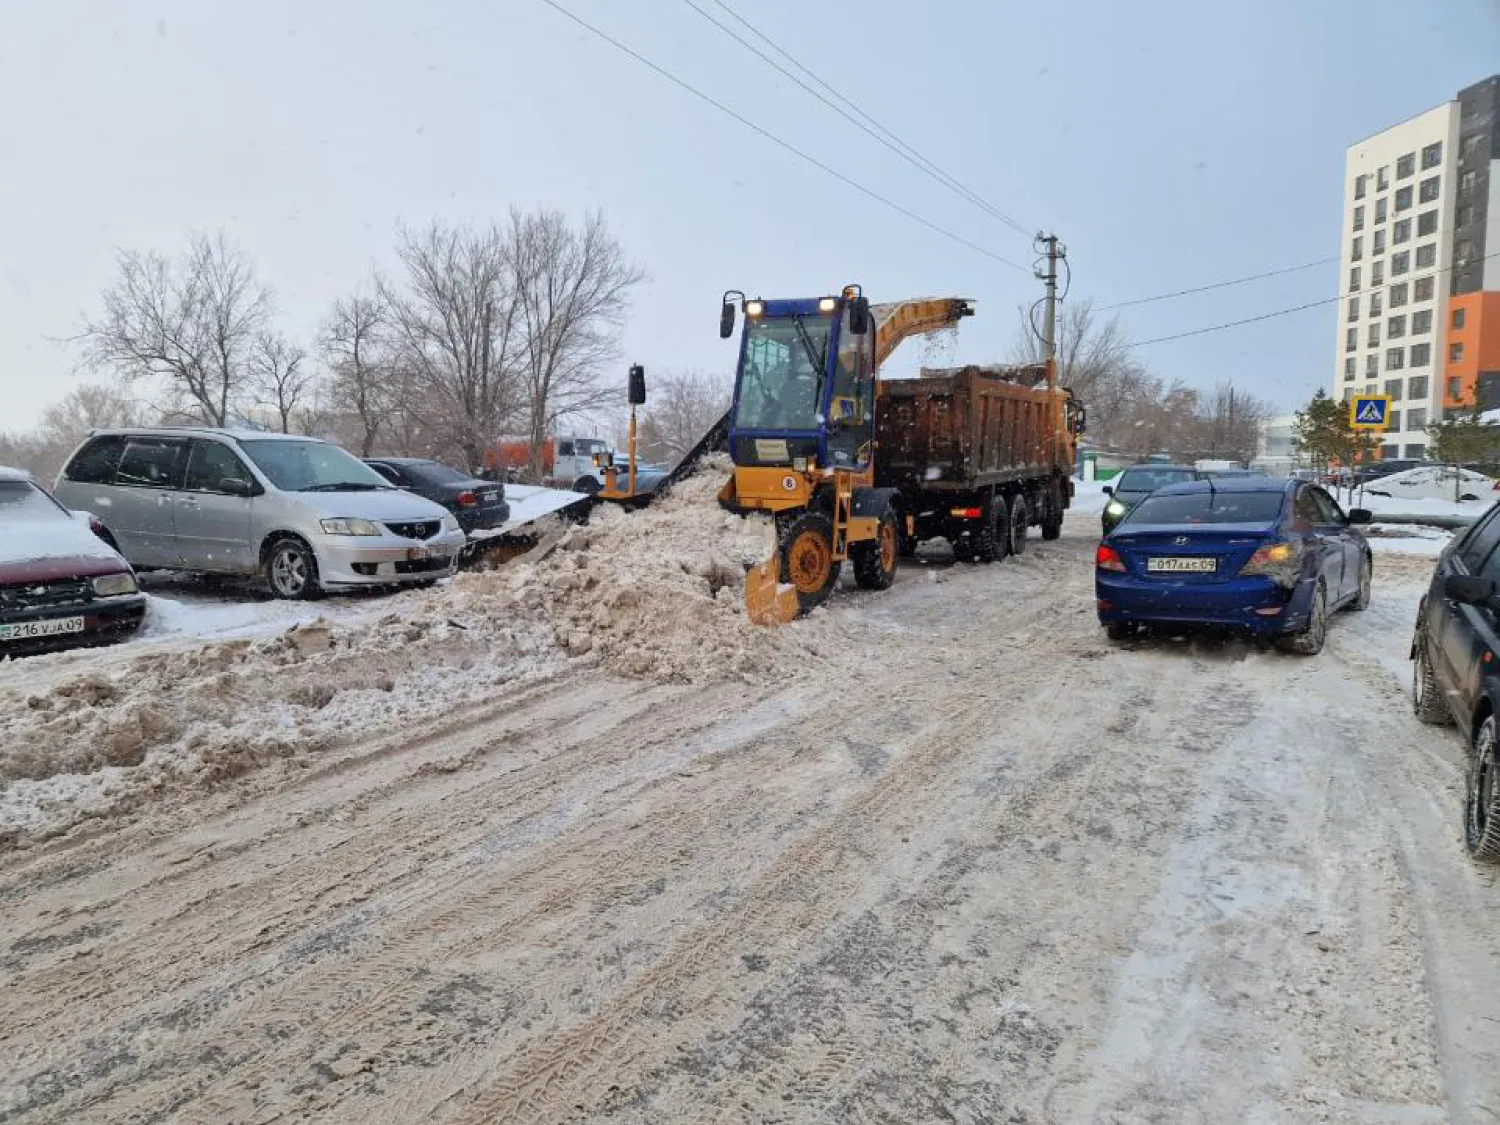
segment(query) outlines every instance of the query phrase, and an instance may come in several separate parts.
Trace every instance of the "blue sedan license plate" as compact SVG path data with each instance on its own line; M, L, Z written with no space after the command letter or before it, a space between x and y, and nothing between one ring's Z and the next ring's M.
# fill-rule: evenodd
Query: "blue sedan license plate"
M1216 569L1216 559L1209 557L1152 557L1147 560L1147 571L1154 573L1213 573Z

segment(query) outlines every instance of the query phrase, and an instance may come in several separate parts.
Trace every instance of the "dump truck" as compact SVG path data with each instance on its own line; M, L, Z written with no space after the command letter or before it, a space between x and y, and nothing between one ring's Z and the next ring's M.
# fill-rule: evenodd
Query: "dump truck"
M1085 411L1069 390L1052 387L1047 364L1011 366L970 366L948 369L922 369L918 378L881 381L876 398L875 476L877 485L895 489L900 522L902 556L911 556L922 541L946 538L960 562L990 563L1024 550L1029 527L1039 527L1043 540L1057 539L1073 496L1072 473L1077 438L1085 426Z
M964 519L961 543L970 544L1003 512L1007 524L1019 510L1023 537L1034 502L1042 519L1059 523L1070 494L1062 490L1071 454L1065 394L1043 368L1042 386L1028 387L999 378L975 399L969 382L934 380L921 394L888 396L876 377L880 366L904 339L951 327L975 312L972 300L952 297L919 298L872 306L857 284L830 296L791 300L748 299L740 290L727 291L721 304L720 337L732 337L738 311L745 319L726 436L735 472L718 496L730 511L771 513L777 524L777 551L746 577L746 606L751 619L761 623L785 622L822 604L836 585L844 561L852 564L859 587L879 591L893 584L900 555L936 526L929 501L952 492L941 527L953 531L956 508L978 513ZM878 435L895 433L880 417L894 408L913 420L925 410L931 448L920 446L920 462L882 457ZM991 400L1011 404L987 414Z

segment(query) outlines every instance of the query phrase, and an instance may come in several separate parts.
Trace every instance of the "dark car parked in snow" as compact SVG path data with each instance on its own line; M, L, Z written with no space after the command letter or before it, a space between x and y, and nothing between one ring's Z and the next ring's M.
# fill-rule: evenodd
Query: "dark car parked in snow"
M146 603L128 563L98 535L88 516L68 511L20 470L0 468L0 656L120 639L136 631L144 619Z
M1201 479L1201 474L1192 466L1163 463L1152 463L1128 468L1113 479L1103 490L1110 498L1102 514L1102 530L1106 535L1123 519L1134 506L1157 489L1170 485Z
M1497 734L1497 716L1500 710L1500 566L1500 507L1498 503L1448 546L1439 557L1428 591L1420 605L1410 654L1414 664L1413 706L1418 719L1431 724L1456 723L1469 744L1464 817L1465 846L1473 858L1500 863L1500 738Z
M502 482L482 480L430 459L399 457L366 458L366 464L397 487L438 503L452 513L465 533L498 529L510 519L510 508L505 499L505 486Z
M1312 655L1322 650L1330 614L1341 608L1364 609L1369 603L1372 580L1372 552L1356 525L1369 523L1370 512L1356 509L1346 515L1321 487L1297 481L1239 477L1169 486L1147 497L1099 544L1096 557L1097 614L1113 639L1123 639L1140 626L1229 628L1266 640L1277 639L1294 652Z

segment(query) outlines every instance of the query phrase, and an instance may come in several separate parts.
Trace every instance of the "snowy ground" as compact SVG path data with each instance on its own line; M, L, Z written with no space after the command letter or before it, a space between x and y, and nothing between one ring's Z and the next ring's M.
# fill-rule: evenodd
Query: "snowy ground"
M61 836L55 808L0 853L0 1122L186 1121L455 1122L1472 1122L1500 1116L1500 887L1464 859L1457 839L1463 746L1455 733L1418 726L1409 711L1406 645L1432 562L1381 537L1371 609L1338 618L1323 656L1304 661L1232 643L1157 641L1112 647L1093 621L1090 568L1098 516L1081 510L1058 540L994 567L959 567L928 557L881 595L843 589L825 611L778 632L741 628L734 589L706 596L761 539L754 525L655 510L612 517L543 560L319 623L221 618L222 639L192 650L170 631L130 674L150 681L137 697L114 662L20 692L0 680L0 725L55 736L34 744L33 787L114 771L116 791ZM141 744L95 752L122 733L78 718L134 707ZM651 544L672 566L617 569ZM217 715L231 716L246 746L217 743ZM55 757L98 769L59 773Z

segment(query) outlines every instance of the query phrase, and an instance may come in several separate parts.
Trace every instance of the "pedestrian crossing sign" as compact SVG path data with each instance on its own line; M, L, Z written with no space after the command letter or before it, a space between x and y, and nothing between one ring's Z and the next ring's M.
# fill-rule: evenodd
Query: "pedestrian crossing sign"
M1357 395L1350 400L1350 428L1361 430L1384 430L1387 426L1391 401L1390 396L1380 395Z

